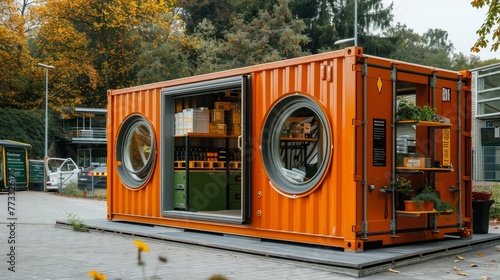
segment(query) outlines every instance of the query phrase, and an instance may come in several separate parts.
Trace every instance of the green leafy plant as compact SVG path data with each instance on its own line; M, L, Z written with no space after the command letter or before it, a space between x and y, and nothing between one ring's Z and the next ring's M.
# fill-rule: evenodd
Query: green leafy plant
M431 185L427 181L425 185L422 189L413 199L416 203L420 203L424 201L432 201L434 206L434 210L435 210L440 213L447 212L454 212L455 210L454 206L441 199L439 192Z
M422 107L417 106L414 104L402 98L398 98L398 107L396 113L396 121L410 120L421 121L428 121L433 122L437 121L437 115L434 108L427 104Z
M420 120L420 108L414 104L404 99L400 98L398 98L398 105L396 113L396 121L409 120Z
M433 122L437 121L437 115L434 108L432 108L427 104L420 108L420 120L423 121L428 121Z
M412 199L415 201L430 201L434 202L434 204L438 203L440 200L437 194L438 193L422 192L413 197Z
M439 200L435 205L434 207L436 211L440 212L438 213L451 212L455 212L456 209L455 208L452 204L450 204L443 200Z
M401 176L397 175L397 180L395 181L394 188L395 191L403 195L409 195L412 191L413 193L412 181Z
M73 228L74 231L87 232L89 232L89 228L84 225L78 217L74 213L70 213L69 215L68 213L68 219Z

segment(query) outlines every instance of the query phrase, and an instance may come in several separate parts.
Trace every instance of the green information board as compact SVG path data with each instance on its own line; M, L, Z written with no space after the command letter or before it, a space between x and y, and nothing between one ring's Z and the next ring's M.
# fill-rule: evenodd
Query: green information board
M44 164L43 160L29 160L29 180L30 184L37 183L44 183Z
M27 174L26 149L20 148L5 147L5 164L7 185L9 181L9 177L13 176L15 177L16 187L27 187Z

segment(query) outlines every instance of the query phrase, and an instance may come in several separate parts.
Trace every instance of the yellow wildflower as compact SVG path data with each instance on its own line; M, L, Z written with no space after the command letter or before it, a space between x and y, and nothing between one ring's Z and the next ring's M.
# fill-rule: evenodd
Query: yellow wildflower
M106 280L106 275L100 273L95 270L88 272L89 276L90 276L95 280Z
M144 252L148 252L149 250L149 248L146 243L143 242L139 240L133 240L134 244L138 247L139 251Z

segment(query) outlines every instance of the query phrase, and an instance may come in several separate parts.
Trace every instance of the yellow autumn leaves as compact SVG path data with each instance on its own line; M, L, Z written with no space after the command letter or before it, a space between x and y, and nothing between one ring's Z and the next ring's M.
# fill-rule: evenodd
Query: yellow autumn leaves
M454 266L452 270L456 272L454 273L459 276L469 276L469 273L463 271L463 269L456 266ZM458 263L466 260L465 259L465 258L459 255L457 255L455 261L454 259L454 263ZM397 270L392 268L388 268L388 272L394 273L396 274L400 274L401 272ZM492 279L488 276L483 276L482 275L481 280L490 280ZM486 257L486 254L480 252L476 255L479 257ZM478 266L479 265L473 263L468 266L472 268L477 268ZM496 263L496 260L492 260L492 262ZM500 252L500 248L496 250ZM490 265L486 265L487 268Z

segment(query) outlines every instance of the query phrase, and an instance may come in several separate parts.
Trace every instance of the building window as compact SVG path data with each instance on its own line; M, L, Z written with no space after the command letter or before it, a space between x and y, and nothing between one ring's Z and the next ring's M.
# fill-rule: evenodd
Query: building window
M478 71L477 82L477 92L476 99L477 103L476 114L478 118L482 118L491 117L496 115L500 115L500 66L496 66L483 70Z
M117 140L117 144L116 157L118 162L122 162L117 167L119 175L122 181L127 187L134 188L138 188L144 185L151 175L154 163L155 147L153 130L149 122L142 115L132 115L125 121L120 129Z
M266 172L273 186L280 192L297 196L308 192L318 186L323 178L330 160L332 148L331 132L329 122L321 106L309 96L298 93L294 93L285 96L275 103L268 113L264 126L261 143L262 156Z

